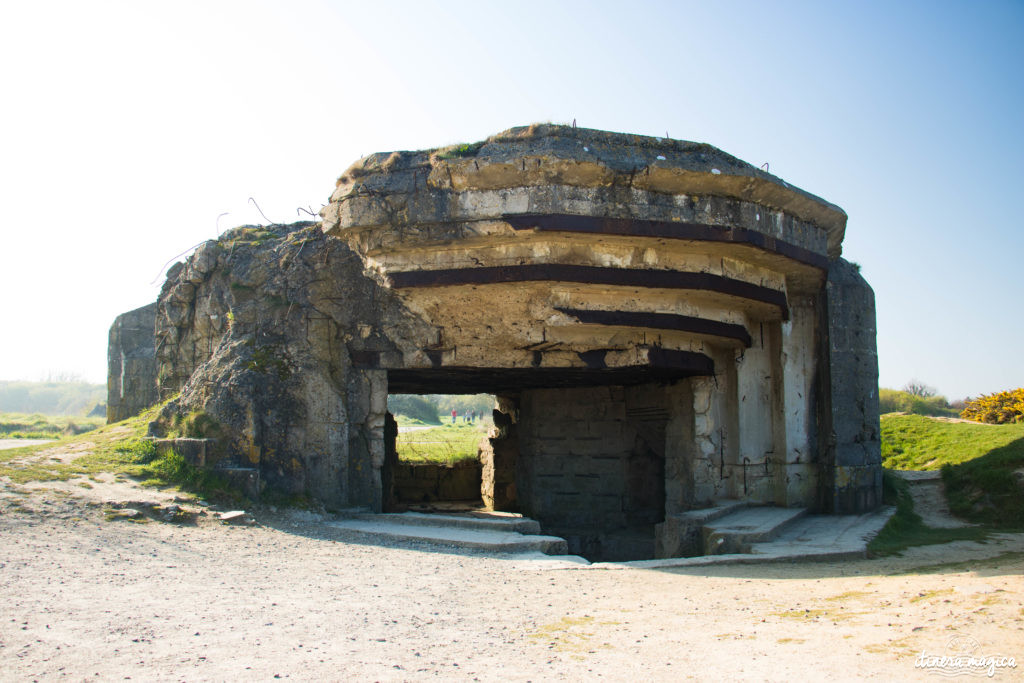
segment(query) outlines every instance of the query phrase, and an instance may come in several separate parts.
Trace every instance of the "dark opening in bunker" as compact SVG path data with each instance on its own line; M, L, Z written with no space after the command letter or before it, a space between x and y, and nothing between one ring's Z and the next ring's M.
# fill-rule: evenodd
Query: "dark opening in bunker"
M494 392L493 425L480 447L480 490L484 509L520 513L539 522L544 533L566 538L570 552L594 561L652 559L656 553L656 526L665 520L667 428L671 420L692 420L691 401L673 401L674 396L687 393L687 375L654 374L649 367L613 370L593 368L501 370L457 368L451 369L389 371L389 388L392 392L413 393L467 391Z

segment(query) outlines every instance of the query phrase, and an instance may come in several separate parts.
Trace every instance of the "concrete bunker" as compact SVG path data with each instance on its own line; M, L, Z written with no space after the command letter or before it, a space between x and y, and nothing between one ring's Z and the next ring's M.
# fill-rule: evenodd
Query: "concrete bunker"
M482 497L494 509L514 507L588 556L615 559L700 553L693 543L692 513L726 500L843 513L871 511L881 500L873 292L854 267L839 256L847 218L841 209L705 144L546 125L508 130L480 143L448 149L370 155L344 172L319 224L238 228L171 270L157 306L155 342L159 395L169 401L153 431L166 431L174 416L202 411L219 424L219 461L257 478L260 492L303 493L333 508L385 509L389 496L388 393L488 392L496 395L495 436L484 450Z

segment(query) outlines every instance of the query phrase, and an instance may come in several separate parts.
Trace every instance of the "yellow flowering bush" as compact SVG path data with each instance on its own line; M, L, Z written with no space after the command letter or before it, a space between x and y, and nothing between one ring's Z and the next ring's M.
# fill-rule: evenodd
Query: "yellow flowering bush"
M968 400L964 409L961 413L961 418L982 422L996 424L1024 422L1024 387L983 396L976 399Z

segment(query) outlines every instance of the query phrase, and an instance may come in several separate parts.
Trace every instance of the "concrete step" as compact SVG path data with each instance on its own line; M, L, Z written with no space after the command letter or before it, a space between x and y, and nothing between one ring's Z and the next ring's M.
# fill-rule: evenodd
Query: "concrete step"
M750 506L748 502L739 500L729 499L720 499L712 501L712 506L695 509L673 515L677 518L702 525L738 511L746 509Z
M480 512L457 514L431 513L407 512L403 513L361 514L354 517L356 519L369 520L409 526L427 526L444 527L490 531L507 531L525 534L539 534L541 530L539 523L535 520L511 513L496 513Z
M439 520L439 524L432 525L420 523L420 519L410 524L408 518L397 521L386 518L403 517L409 512L401 515L361 515L355 518L326 522L328 526L344 530L375 541L387 540L416 541L445 546L503 553L519 553L538 552L550 555L564 555L568 553L567 541L559 537L522 533L512 530L448 525L449 520ZM439 515L426 515L433 518Z
M707 523L703 526L704 549L706 555L716 555L742 553L750 553L754 544L765 543L777 537L788 527L805 515L807 511L803 508L759 507L751 507L731 512Z

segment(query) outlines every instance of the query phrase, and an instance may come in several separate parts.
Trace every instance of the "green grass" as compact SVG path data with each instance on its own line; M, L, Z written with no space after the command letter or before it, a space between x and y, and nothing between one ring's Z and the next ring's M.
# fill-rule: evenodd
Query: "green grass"
M440 422L428 423L419 419L400 414L394 416L396 422L399 427L425 427L438 425Z
M141 480L142 485L164 488L172 487L215 500L229 500L237 503L244 497L223 478L212 471L193 467L180 455L171 449L159 455L151 441L133 440L120 444L116 450L129 458L129 464L120 470L124 473Z
M973 522L990 525L1002 529L1024 530L1024 435L1014 441L994 449L977 458L954 465L947 465L941 469L951 513Z
M881 419L883 466L892 469L941 469L951 513L970 521L1003 529L1024 529L1024 424L988 425L968 423L950 423L912 415L885 415Z
M96 429L105 423L105 418L97 417L79 417L46 415L37 413L30 414L20 413L0 413L0 438L53 439L58 439L68 435L79 434Z
M886 505L896 505L896 512L886 525L868 545L868 551L871 556L877 557L895 554L909 547L944 543L960 540L972 540L977 541L986 539L991 531L984 527L968 527L945 529L932 528L925 525L920 516L915 513L908 483L886 471L883 475L883 499Z
M152 443L141 438L162 406L156 406L137 416L119 423L98 428L88 433L66 439L59 444L44 444L13 449L0 450L0 477L6 477L14 484L63 480L85 477L95 480L102 473L134 478L143 485L164 488L171 487L214 499L240 500L241 496L216 474L193 467L172 450L158 455ZM56 447L65 448L78 444L91 444L84 452L66 463L46 457L47 451Z
M991 425L946 422L916 415L884 415L881 420L883 466L896 470L941 470L950 510L954 514L979 526L956 529L934 529L926 526L914 511L908 483L886 472L882 480L885 503L898 507L896 514L867 548L874 555L894 554L908 547L960 540L982 540L995 531L1024 529L1024 486L1014 473L1024 469L1024 425Z
M437 150L436 155L438 159L449 159L476 156L480 149L485 143L485 141L478 141L480 142L454 145Z
M990 425L944 422L917 415L884 415L881 420L883 466L890 469L939 470L945 465L955 465L974 460L994 451L1008 446L1024 438L1024 424L1004 425Z
M485 424L479 421L473 424L461 422L409 432L399 433L397 440L397 448L399 459L404 462L423 463L453 464L460 461L476 460L479 441L486 435Z

